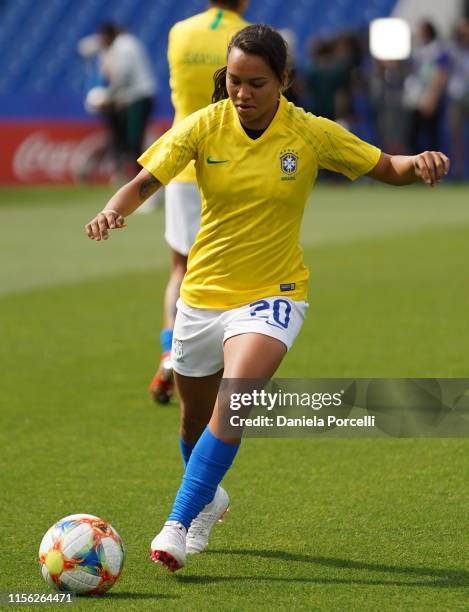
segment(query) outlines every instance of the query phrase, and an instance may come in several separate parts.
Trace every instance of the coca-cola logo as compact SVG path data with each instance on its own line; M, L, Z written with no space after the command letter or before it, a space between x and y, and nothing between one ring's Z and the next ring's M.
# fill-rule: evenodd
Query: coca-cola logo
M80 139L74 140L52 140L46 131L35 131L26 137L17 148L13 160L13 170L18 179L25 182L39 178L52 181L79 181L89 177L91 170L93 178L103 178L108 177L112 169L112 164L107 145L106 133L99 131L94 131Z

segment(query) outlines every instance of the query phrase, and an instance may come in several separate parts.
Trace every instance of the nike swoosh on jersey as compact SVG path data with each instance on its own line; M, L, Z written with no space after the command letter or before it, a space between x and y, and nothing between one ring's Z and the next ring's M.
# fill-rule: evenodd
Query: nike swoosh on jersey
M206 160L208 164L220 164L227 163L230 161L228 160L215 160L209 157L208 156L207 160Z

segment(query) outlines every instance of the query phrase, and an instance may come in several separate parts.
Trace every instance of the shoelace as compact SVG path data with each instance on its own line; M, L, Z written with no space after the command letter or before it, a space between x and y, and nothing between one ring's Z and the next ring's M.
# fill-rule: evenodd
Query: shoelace
M171 528L173 531L173 533L177 533L177 535L179 538L182 545L186 540L186 535L184 528L180 527L179 526L170 524L170 525L165 524L165 527Z
M207 512L203 513L191 524L189 537L201 535L208 535L209 527L217 520L218 513L214 512Z
M205 526L201 525L193 525L195 526L191 526L191 529L187 539L190 540L197 537L202 536L206 537L208 534L208 530Z

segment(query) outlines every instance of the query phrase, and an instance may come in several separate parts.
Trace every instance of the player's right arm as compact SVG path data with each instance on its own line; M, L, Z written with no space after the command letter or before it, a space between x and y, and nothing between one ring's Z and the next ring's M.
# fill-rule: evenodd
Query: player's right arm
M189 116L165 133L142 154L137 161L143 168L136 177L119 189L100 213L85 226L85 231L90 239L98 241L108 239L108 230L121 228L125 226L125 218L133 212L151 195L156 192L162 184L166 185L185 168L189 161L197 158L198 144L202 135L206 130L205 119L210 106Z
M89 238L96 241L107 240L109 229L117 229L125 227L125 218L137 209L148 197L156 192L160 188L161 184L149 171L143 168L136 177L119 189L110 199L103 210L99 213L85 226L85 230Z

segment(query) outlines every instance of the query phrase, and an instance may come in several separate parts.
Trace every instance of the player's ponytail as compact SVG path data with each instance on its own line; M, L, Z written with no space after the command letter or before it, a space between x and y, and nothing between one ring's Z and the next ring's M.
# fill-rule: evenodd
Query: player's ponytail
M214 72L214 92L212 96L212 102L214 103L229 97L226 86L226 78L227 68L226 66Z

